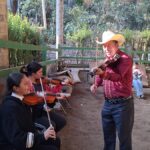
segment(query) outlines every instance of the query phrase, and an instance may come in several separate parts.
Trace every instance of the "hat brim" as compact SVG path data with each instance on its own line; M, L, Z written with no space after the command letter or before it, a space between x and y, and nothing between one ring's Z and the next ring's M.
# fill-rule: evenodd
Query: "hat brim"
M99 44L102 45L110 41L117 41L120 47L125 41L125 40L124 36L120 34L117 34L115 35L109 39L106 40L101 42L100 41L96 41L98 45Z

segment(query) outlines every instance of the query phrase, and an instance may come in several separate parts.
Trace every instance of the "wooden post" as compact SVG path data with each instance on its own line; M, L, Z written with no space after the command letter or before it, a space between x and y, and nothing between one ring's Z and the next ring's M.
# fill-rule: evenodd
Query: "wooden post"
M7 1L5 0L0 0L0 39L8 40L8 30L7 15ZM9 56L8 49L4 48L0 48L0 69L3 68L5 68L9 66Z

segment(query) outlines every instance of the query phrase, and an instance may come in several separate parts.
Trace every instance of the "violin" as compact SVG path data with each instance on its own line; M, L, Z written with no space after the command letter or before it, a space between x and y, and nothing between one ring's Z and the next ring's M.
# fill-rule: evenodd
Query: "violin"
M44 77L42 77L42 83L43 85L48 84L61 85L73 85L73 81L72 83L71 79L61 79L55 78L51 79ZM40 84L40 80L38 78L36 81L37 84Z
M97 67L103 70L104 72L106 68L106 67L110 65L111 64L112 64L117 61L119 61L117 60L121 57L119 56L121 55L115 54L113 58L109 60L109 59L104 62L104 63Z
M60 85L61 84L61 80L59 79L51 79L44 77L40 78L42 79L42 84L49 84L52 83L50 84ZM36 81L37 84L40 84L40 80L38 78Z
M34 93L30 93L24 96L23 102L28 105L33 106L44 102L43 96L39 96L39 95L33 92ZM47 103L49 104L54 103L55 99L56 101L56 96L58 95L50 93L45 93L45 98Z
M115 63L117 61L119 61L117 60L121 57L120 56L119 54L115 54L113 58L109 60L107 60L102 64L92 71L88 73L91 75L92 78L95 74L96 75L97 68L99 68L103 70L104 71L107 69L105 68L111 64Z
M31 106L36 105L43 102L43 98L38 96L36 93L32 93L25 95L23 101L24 103Z
M47 93L45 94L46 102L49 104L54 103L55 99L56 101L57 94L51 93Z

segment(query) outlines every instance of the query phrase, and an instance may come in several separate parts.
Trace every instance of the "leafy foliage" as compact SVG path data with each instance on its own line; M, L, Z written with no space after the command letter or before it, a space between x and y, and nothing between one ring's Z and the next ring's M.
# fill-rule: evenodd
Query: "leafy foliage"
M68 14L68 16L66 17L70 18L69 20L65 20L65 26L64 30L66 35L66 39L72 41L74 43L76 43L79 47L79 45L81 46L81 42L82 44L82 45L85 43L82 43L84 39L85 40L88 39L92 34L91 28L90 30L88 23L89 21L90 16L91 17L93 16L88 15L88 13L84 8L80 6L77 6L72 9L69 9ZM74 42L73 41L74 39Z
M74 34L69 35L68 33L67 38L68 39L73 42L77 44L75 45L82 47L83 45L83 41L91 36L92 32L92 31L87 28L85 24L84 26L73 33Z
M104 30L108 29L119 32L126 32L127 28L129 31L133 30L137 30L141 31L150 29L150 5L149 0L136 1L122 0L64 0L64 6L65 10L64 15L64 38L65 36L68 43L68 35L72 35L80 30L85 24L88 29L92 31L90 42L91 46L95 46L95 37L100 36ZM20 0L20 13L24 16L28 16L29 20L33 24L42 25L41 6L41 0ZM56 16L55 17L56 12L55 8L56 4L56 0L45 0L46 4L46 12L48 26L48 30L43 33L43 38L48 42L54 44L55 42L55 36L56 30L55 26L56 24L55 20ZM88 45L89 38L87 38L87 44L85 38L84 42ZM126 41L131 41L129 37ZM131 32L127 34L132 34Z
M41 4L41 0L31 0L33 1L29 0L22 0L20 3L20 8L19 6L20 12L22 15L23 16L25 16L29 18L30 22L35 23L40 25L42 22L41 17L42 19L41 12L42 12L41 9L42 11Z
M43 26L43 20L42 11L41 0L20 0L19 11L22 17L23 16L27 16L28 20L29 20L30 24L34 24L38 26ZM46 16L47 26L48 30L41 33L43 34L42 37L47 41L45 42L50 42L54 44L56 29L55 24L56 16L56 12L55 8L56 4L56 0L45 0L46 14ZM48 38L50 39L47 39Z
M82 5L84 0L75 0L78 5Z
M16 41L28 44L32 44L39 45L40 40L39 42L40 36L38 32L37 33L37 28L35 26L31 26L29 22L28 23L26 16L23 20L19 15L15 15L15 17L13 14L9 13L8 18L8 36L9 40L14 41ZM25 64L30 61L34 58L37 59L36 57L39 57L39 52L27 51L15 49L11 49L9 54L10 66L18 66L24 64Z
M127 29L126 28L123 32L124 38L125 36L126 42L132 43L131 42L134 36L134 31Z

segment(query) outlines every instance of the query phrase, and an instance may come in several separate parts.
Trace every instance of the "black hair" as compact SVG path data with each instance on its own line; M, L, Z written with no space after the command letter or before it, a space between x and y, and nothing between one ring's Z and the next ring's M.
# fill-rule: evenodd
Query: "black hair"
M20 68L20 73L22 73L26 75L27 77L28 75L27 66L26 65Z
M27 65L27 67L28 75L32 75L32 73L35 73L42 68L42 65L35 61L33 61Z
M20 73L13 73L9 74L9 75L7 79L7 95L9 95L13 92L13 88L14 86L19 87L20 84L22 79L24 78L24 74Z
M35 61L33 61L27 65L22 67L20 70L20 72L26 75L27 76L31 76L33 72L34 73L35 73L42 68L42 65Z

